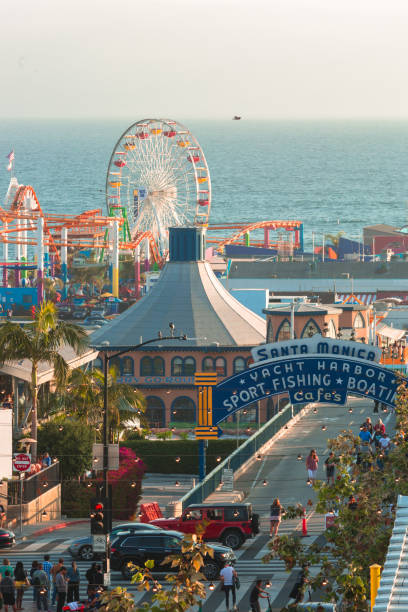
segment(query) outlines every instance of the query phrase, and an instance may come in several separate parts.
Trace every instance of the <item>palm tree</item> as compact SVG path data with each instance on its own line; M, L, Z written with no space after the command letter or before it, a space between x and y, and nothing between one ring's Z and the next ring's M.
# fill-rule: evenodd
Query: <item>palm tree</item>
M98 369L87 371L78 369L71 372L66 385L66 391L62 396L62 402L68 411L75 414L89 425L97 427L101 424L101 417L103 410L104 374ZM114 441L115 435L124 429L126 422L131 421L136 415L143 424L144 422L143 414L146 408L146 400L141 392L129 385L117 382L117 369L111 365L108 376L108 424L110 441Z
M58 386L62 386L66 382L69 371L69 366L59 351L64 345L68 345L78 353L83 352L88 344L86 331L74 324L58 320L55 305L51 302L44 302L36 311L34 321L23 326L9 321L0 326L0 363L10 362L28 358L31 362L31 396L32 400L31 415L31 437L37 441L37 425L38 381L38 367L41 362L45 362L53 367L55 380ZM37 455L37 444L35 441L30 448L35 462Z

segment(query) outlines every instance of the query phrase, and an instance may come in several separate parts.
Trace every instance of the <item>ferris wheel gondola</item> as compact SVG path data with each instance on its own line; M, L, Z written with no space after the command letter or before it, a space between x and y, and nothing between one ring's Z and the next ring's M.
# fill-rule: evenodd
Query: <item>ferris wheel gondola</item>
M175 121L166 119L146 119L134 123L121 135L114 148L109 163L106 181L106 201L108 213L120 216L125 211L132 237L147 231L152 233L161 251L165 252L168 242L168 228L172 226L207 226L211 207L211 184L209 171L204 154L197 140L187 128Z

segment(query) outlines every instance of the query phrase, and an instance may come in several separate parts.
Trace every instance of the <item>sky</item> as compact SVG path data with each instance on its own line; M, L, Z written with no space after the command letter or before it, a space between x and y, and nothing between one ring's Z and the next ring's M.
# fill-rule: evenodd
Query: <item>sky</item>
M271 119L334 118L408 118L408 2L404 0L68 0L3 0L0 4L0 118L83 118L162 116L221 119L237 114L247 118Z

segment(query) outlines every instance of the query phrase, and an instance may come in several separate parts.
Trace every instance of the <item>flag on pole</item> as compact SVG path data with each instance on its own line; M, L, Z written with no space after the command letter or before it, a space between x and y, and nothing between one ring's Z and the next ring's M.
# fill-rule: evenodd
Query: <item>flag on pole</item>
M14 150L13 150L6 156L9 161L7 168L8 171L11 171L12 169L12 162L14 161L15 157Z

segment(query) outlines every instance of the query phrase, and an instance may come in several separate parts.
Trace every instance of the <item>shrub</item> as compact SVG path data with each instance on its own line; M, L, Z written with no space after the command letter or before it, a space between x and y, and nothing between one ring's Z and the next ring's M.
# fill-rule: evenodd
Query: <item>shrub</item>
M137 508L141 495L141 485L146 466L135 454L130 448L122 447L120 451L120 466L118 470L109 472L108 477L112 492L112 518L120 520L135 520ZM95 484L98 486L102 484L102 476L96 479L92 480L94 485L90 489L86 485L90 480L82 481L65 480L62 484L62 512L70 517L88 517L91 499L95 497ZM133 482L135 486L131 486Z
M57 457L60 462L61 476L62 480L77 478L82 475L92 467L92 446L94 439L94 432L91 427L73 419L63 419L65 420L50 421L41 425L38 431L38 454L49 452L51 457Z
M153 473L163 473L198 474L199 470L198 457L198 441L194 440L176 440L172 441L158 440L130 440L123 444L132 449L143 461L148 472ZM209 440L206 456L206 469L208 473L218 465L217 457L221 457L222 460L231 454L236 448L237 443L235 439L221 439L219 440ZM246 440L238 440L241 445ZM176 462L176 457L180 457L180 462Z

